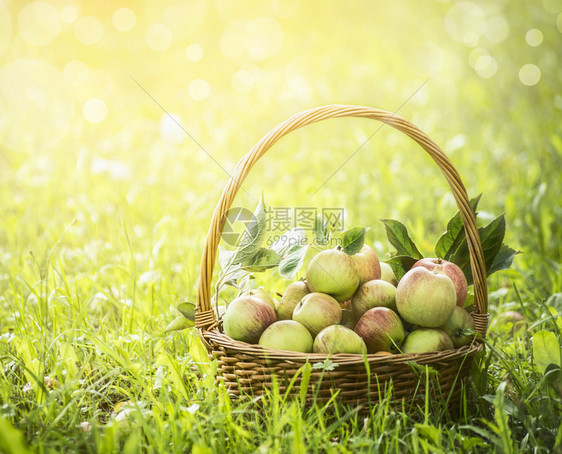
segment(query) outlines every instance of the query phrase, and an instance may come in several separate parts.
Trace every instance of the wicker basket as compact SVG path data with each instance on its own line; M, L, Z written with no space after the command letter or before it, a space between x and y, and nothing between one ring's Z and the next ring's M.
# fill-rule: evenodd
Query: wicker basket
M393 402L417 403L423 397L429 380L420 378L420 372L426 364L439 373L429 391L441 399L448 399L450 409L454 409L458 404L463 382L467 379L474 355L483 349L483 343L477 340L471 345L457 349L423 354L367 355L338 354L329 357L337 366L328 371L312 368L308 383L301 384L303 365L326 361L326 355L272 350L234 340L221 332L221 326L211 306L211 282L218 246L226 216L241 184L256 162L283 136L301 127L330 118L353 117L374 119L394 127L416 141L432 158L442 171L450 186L464 224L470 255L475 295L472 313L477 331L484 337L488 322L487 305L486 268L474 214L461 179L449 159L436 144L413 124L394 114L369 107L342 105L331 105L312 109L296 114L267 133L239 162L214 211L202 256L197 298L196 325L200 336L212 357L218 361L217 379L223 382L232 396L263 395L276 383L282 391L304 395L303 387L307 386L305 399L322 403L336 397L341 402L365 408L381 400L390 388Z

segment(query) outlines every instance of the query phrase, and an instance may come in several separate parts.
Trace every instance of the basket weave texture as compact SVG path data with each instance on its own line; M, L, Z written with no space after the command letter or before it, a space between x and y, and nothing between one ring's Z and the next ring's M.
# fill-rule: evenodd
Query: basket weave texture
M301 393L302 367L309 363L313 364L327 360L326 355L272 350L234 340L222 333L222 327L211 305L211 282L219 243L227 214L243 181L256 162L283 136L304 126L331 118L354 117L377 120L402 132L419 144L431 157L441 170L450 187L463 221L467 239L474 285L474 302L472 315L478 332L485 337L488 321L487 302L486 269L475 217L464 186L458 173L446 155L429 137L410 122L392 113L369 107L346 105L327 105L298 113L271 130L239 161L214 211L202 256L196 304L196 327L211 357L218 361L218 380L223 382L232 396L265 394L275 381L282 391ZM404 401L414 402L425 393L425 379L420 380L419 368L412 365L429 366L438 372L437 381L430 391L435 397L447 399L451 408L455 408L458 403L463 382L468 378L473 356L483 349L483 343L477 339L473 344L457 349L422 354L366 355L337 354L329 359L338 366L329 371L312 369L305 397L311 401L326 402L336 394L340 401L353 405L371 405L381 400L388 389L392 389L392 399L397 402Z

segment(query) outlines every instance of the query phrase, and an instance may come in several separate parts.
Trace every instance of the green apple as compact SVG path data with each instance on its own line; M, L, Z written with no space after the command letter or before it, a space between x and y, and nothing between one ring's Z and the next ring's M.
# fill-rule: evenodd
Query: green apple
M241 294L241 296L245 296L245 295L257 297L257 298L261 299L270 305L275 310L278 304L278 302L266 291L262 288L258 288L260 289L253 289L247 290Z
M287 287L281 298L277 307L277 316L279 320L291 320L294 309L304 296L310 293L310 291L306 283L306 282L300 281L290 283Z
M403 276L398 285L396 293L396 304L400 316L410 323L428 328L435 328L443 325L451 315L456 305L457 298L454 284L448 276L435 272L430 271L424 267L417 267L411 269Z
M353 296L351 302L351 309L355 320L358 321L365 312L371 308L383 306L391 309L396 312L396 287L385 281L379 279L369 281L361 285Z
M223 329L225 334L236 340L251 343L257 343L264 330L270 325L276 321L276 316L275 311L269 304L258 298L247 295L238 297L229 304L223 316Z
M475 325L472 317L463 307L456 306L453 312L445 324L440 327L451 339L455 348L470 344L474 337L474 331ZM468 335L467 331L472 331L472 333Z
M351 256L357 265L360 278L360 285L372 280L380 279L381 273L380 261L375 251L367 245L363 245L360 251Z
M265 347L280 350L292 351L306 353L312 352L313 343L313 339L308 329L296 321L290 320L281 320L270 325L262 334L259 340L259 344Z
M315 292L307 295L298 303L293 312L293 320L297 321L306 327L314 337L321 331L328 326L340 323L342 315L342 310L340 305L334 298L329 295Z
M306 278L307 284L311 292L322 293L333 296L339 302L349 301L359 286L360 278L358 267L356 263L351 256L347 254L340 249L335 248L323 251L314 256L309 265L306 272Z
M449 337L443 330L439 329L420 328L411 332L406 338L402 346L403 353L423 353L446 350L454 348L452 340Z
M381 272L381 279L388 282L394 286L398 286L398 281L391 266L387 263L383 262L380 262Z
M460 267L453 263L439 258L425 258L417 261L412 267L413 268L422 266L426 268L430 271L435 271L449 277L454 284L457 298L456 301L457 306L462 307L467 297L467 281L463 271L462 271Z
M314 353L333 354L343 353L354 354L361 354L367 351L365 343L361 337L352 330L341 325L331 325L319 332L314 341L313 346Z
M400 345L404 339L405 335L403 326L399 316L392 310L386 307L376 307L366 311L356 324L355 331L365 342L369 354L384 351L390 352L394 345Z

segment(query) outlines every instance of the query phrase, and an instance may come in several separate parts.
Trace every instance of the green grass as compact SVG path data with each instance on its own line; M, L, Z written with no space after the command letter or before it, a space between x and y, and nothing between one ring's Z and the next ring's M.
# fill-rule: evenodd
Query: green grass
M304 2L295 16L275 16L268 7L248 2L239 8L195 2L190 25L174 29L174 42L166 53L146 50L145 28L164 19L162 6L136 6L137 26L128 36L112 29L112 8L89 5L79 13L97 15L105 26L105 40L90 48L76 42L71 24L62 25L61 34L49 46L31 46L17 36L16 18L23 5L10 4L14 34L8 51L0 57L0 105L6 113L0 117L0 452L263 452L562 452L562 388L559 369L546 368L534 353L534 336L543 330L553 333L559 349L562 342L562 190L560 172L562 157L559 49L561 12L552 4L478 2L487 18L501 15L509 25L509 36L499 44L482 35L477 47L487 49L499 65L493 78L481 78L470 65L472 48L450 38L443 24L451 3L416 4L400 1L387 5L362 2L327 8L319 2ZM484 218L506 212L506 243L520 251L512 269L489 278L491 325L484 354L476 360L460 417L448 414L440 402L429 402L413 414L392 408L387 399L364 415L334 403L317 407L286 399L276 391L261 400L233 401L214 381L215 368L193 330L165 335L165 327L177 314L175 306L195 298L201 251L213 209L237 161L265 132L299 110L329 103L363 104L394 111L425 81L423 88L398 111L416 123L447 151L471 195L484 194L479 208ZM384 258L390 250L380 218L397 218L406 224L424 256L432 254L431 247L456 209L438 168L412 142L384 126L317 194L311 195L379 126L367 120L341 119L310 126L282 140L253 170L234 204L252 209L263 190L267 205L279 207L346 207L347 225L371 226L367 239ZM229 59L220 52L220 38L227 30L242 33L248 20L265 15L275 17L285 33L281 51L259 62L245 55ZM53 89L60 81L47 68L63 71L70 54L85 61L90 69L103 72L112 81L65 87L64 95ZM186 129L207 152L183 134L177 142L160 133L162 110L130 78L137 80L163 107L180 116ZM248 62L261 70L261 80L247 94L234 91L231 84L232 75ZM44 72L8 79L3 65L20 58L33 58L47 64ZM90 124L82 117L83 102L92 97L104 97L110 111L104 123ZM186 86L194 78L206 78L211 86L211 96L199 103L188 97ZM531 88L520 83L517 72L527 62L541 67L541 81ZM44 115L35 114L35 104L22 103L34 85L50 104ZM185 46L195 41L205 48L205 58L196 64L185 61ZM271 273L258 276L258 284L280 292L288 283ZM527 327L518 330L501 318L506 311L518 311L527 319ZM540 28L545 39L539 48L526 45L525 36L529 28ZM58 103L73 105L74 114L66 118ZM443 65L431 66L437 49Z

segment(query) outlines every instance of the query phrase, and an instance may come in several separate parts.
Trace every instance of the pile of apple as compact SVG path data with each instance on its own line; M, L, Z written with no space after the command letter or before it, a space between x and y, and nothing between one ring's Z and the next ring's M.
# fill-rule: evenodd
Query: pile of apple
M361 354L365 351L370 354L417 353L447 350L469 344L473 337L474 323L470 314L462 307L467 297L467 281L461 269L453 263L439 259L427 258L420 260L397 282L390 265L380 261L372 248L366 245L356 254L348 255L340 247L322 251L311 260L306 272L306 280L289 284L278 303L269 293L262 289L246 291L230 303L223 317L224 333L234 339L275 349L308 353L336 354L340 353Z

